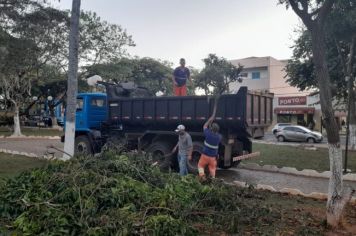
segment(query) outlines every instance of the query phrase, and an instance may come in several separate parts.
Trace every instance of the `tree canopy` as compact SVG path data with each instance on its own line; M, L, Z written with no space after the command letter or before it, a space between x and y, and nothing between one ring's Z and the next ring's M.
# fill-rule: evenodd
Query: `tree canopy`
M241 66L236 67L236 66L232 64L224 58L218 56L214 54L209 54L207 58L203 59L205 66L194 78L195 82L197 88L203 89L207 95L210 94L221 94L229 91L229 84L234 82L239 81L241 71L243 67Z
M172 95L172 84L170 79L172 75L172 69L168 62L160 61L151 58L145 57L147 58L126 58L116 59L110 62L99 64L95 64L86 68L86 73L87 77L95 75L100 75L105 81L118 83L121 82L126 82L130 81L134 82L139 86L146 87L150 92L154 94L160 91L167 95Z
M339 97L345 98L347 95L347 82L345 79L347 73L345 68L348 58L353 38L356 37L356 6L350 0L338 0L326 20L327 27L325 32L326 34L325 39L327 54L327 60L332 86L333 95ZM315 66L313 60L311 37L310 33L306 28L301 28L299 36L294 42L293 51L293 56L289 61L286 69L288 76L287 80L290 85L295 86L302 90L313 88L318 88L318 84L315 73ZM353 75L356 71L356 64L355 55L354 53L353 66Z
M46 1L26 0L16 0L12 1L4 0L0 0L0 75L2 79L0 93L5 94L5 81L21 73L24 75L20 78L27 81L29 88L30 93L26 96L20 96L24 102L31 94L37 96L46 95L48 90L51 89L51 96L55 97L62 94L66 91L66 77L68 61L69 11L65 11L53 8ZM126 48L135 45L130 35L121 26L104 21L93 12L81 12L81 18L79 55L81 67L109 61L114 59L118 59L126 55ZM83 80L79 80L81 85Z

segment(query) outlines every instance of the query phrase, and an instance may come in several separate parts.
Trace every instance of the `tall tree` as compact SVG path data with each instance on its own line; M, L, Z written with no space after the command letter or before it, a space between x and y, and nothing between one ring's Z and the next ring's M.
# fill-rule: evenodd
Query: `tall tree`
M107 63L95 64L91 66L86 67L86 73L87 77L95 75L99 75L107 82L113 82L117 83L122 82L126 82L130 81L134 82L139 86L147 88L152 94L156 94L159 91L163 92L166 95L172 95L172 86L170 78L172 73L172 69L168 62L160 61L150 58L146 57L144 58L127 58L115 59Z
M5 101L9 101L12 106L14 114L14 129L13 136L21 136L20 121L19 115L21 106L31 95L31 75L27 73L31 70L31 64L35 63L36 59L35 52L38 50L31 40L20 39L13 37L5 32L0 32L0 42L2 54L0 61L0 91L4 96ZM17 56L22 55L21 58Z
M77 100L77 92L78 84L77 80L78 70L78 59L79 37L79 28L80 10L81 0L73 0L72 5L71 19L70 24L69 47L69 56L68 54L69 61L68 74L67 95L66 118L64 152L63 159L67 160L74 156L75 138L75 116Z
M35 102L30 99L31 95L42 97L50 95L54 97L60 96L66 91L66 86L58 86L54 89L50 89L51 95L48 92L49 87L54 84L61 85L66 81L63 78L67 72L68 60L69 12L51 8L45 1L31 0L16 0L12 1L4 0L0 0L0 20L1 42L0 46L1 56L1 69L0 74L4 75L0 81L1 94L16 95L17 99L16 106L13 101L11 109L18 109L23 106L27 107L19 114L25 114ZM134 46L131 36L126 33L120 26L108 23L100 19L95 13L87 12L82 12L81 17L82 27L80 27L80 57L84 65L108 61L112 58L119 58L125 55L125 46ZM17 89L10 87L16 84L21 84L22 89ZM20 130L19 122L15 122L16 126L15 130ZM15 76L19 83L12 83ZM14 44L15 41L23 43ZM7 93L4 89L11 90ZM24 94L23 91L30 91ZM21 73L21 77L17 76ZM15 133L20 134L20 131Z
M313 57L313 61L315 68L315 73L320 93L320 98L323 120L327 133L329 153L331 175L329 183L327 207L327 221L329 225L336 227L339 225L344 207L351 194L351 190L344 191L343 185L342 162L342 150L340 144L340 139L338 125L334 117L334 111L332 105L332 97L330 75L328 69L325 42L325 24L327 16L331 11L335 3L335 0L327 0L323 1L315 0L280 0L280 3L283 3L291 7L296 14L300 17L310 33L311 39Z
M234 82L239 81L240 74L242 70L242 66L237 67L229 62L224 58L219 57L214 54L209 54L207 58L203 59L205 66L200 73L194 76L195 83L197 87L203 89L206 95L211 94L221 94L225 92L229 92L229 85Z
M351 149L356 149L356 115L355 108L356 104L354 98L355 96L354 77L356 70L356 55L355 51L356 35L356 6L349 0L338 0L326 20L327 27L325 31L326 35L325 39L327 60L332 87L332 95L338 100L342 102L346 105L350 94L350 102L351 106L349 111L350 117L350 144ZM296 86L302 90L309 88L317 88L318 84L315 75L315 67L313 61L311 38L309 31L303 28L298 38L295 42L292 59L288 63L287 67L288 81L292 86ZM344 78L351 78L348 81Z
M61 36L66 23L66 17L61 11L47 7L36 1L26 0L10 1L0 0L0 15L1 19L0 24L0 47L2 52L2 59L0 62L0 88L6 99L11 102L14 113L14 135L21 135L19 116L19 109L30 100L33 80L38 76L41 66L49 62L61 44L56 39Z

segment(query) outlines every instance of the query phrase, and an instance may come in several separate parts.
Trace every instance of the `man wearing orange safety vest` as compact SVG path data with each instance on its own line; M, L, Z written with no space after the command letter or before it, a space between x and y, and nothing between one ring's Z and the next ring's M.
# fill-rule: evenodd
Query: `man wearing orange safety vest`
M204 179L205 175L204 170L207 165L208 167L211 178L215 178L216 171L217 165L217 161L219 145L221 141L222 137L219 133L219 126L218 124L213 122L215 118L216 111L216 107L215 105L213 114L203 126L205 139L204 144L203 152L202 152L198 165L199 176Z

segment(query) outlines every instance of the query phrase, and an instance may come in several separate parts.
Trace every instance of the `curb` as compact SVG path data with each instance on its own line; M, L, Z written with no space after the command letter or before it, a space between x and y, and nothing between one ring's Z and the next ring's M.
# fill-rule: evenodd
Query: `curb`
M45 154L41 156L34 153L21 152L17 151L10 150L6 149L0 149L0 153L4 153L14 155L19 155L31 158L43 159L50 160L54 159L53 157L49 155L45 155Z
M305 143L301 143L285 142L276 142L260 140L252 140L252 143L264 144L269 145L286 146L299 148L303 148L307 150L310 150L317 151L318 148L325 149L329 148L328 147L328 143L320 143L317 145ZM341 145L342 150L345 150L345 145Z
M278 168L277 166L273 165L267 165L261 166L255 163L249 163L243 164L242 162L239 166L240 168L245 169L251 170L264 171L276 173L280 173L306 177L325 178L330 178L331 173L330 171L318 172L316 170L306 169L300 171L295 168L291 167L286 167ZM343 175L343 180L350 181L356 181L356 174L352 174L348 173L350 174Z
M266 191L282 193L288 194L296 196L300 196L304 197L309 198L320 200L327 200L327 194L323 193L316 192L312 192L308 194L303 193L302 191L298 189L288 188L283 188L279 190L276 190L273 186L260 184L256 184L258 185L255 188L258 190L266 190ZM237 181L233 181L233 184L239 187L241 187L245 188L249 186L246 182ZM356 197L352 197L350 201L352 204L356 204Z
M323 143L316 146L314 144L302 143L284 142L276 142L260 140L252 140L253 143L266 144L270 145L285 146L297 147L304 148L312 150L315 150L315 148L327 148L327 143Z
M21 136L17 137L7 136L0 136L0 139L11 139L9 140L14 139L12 140L17 139L44 139L55 140L59 140L62 138L59 136Z

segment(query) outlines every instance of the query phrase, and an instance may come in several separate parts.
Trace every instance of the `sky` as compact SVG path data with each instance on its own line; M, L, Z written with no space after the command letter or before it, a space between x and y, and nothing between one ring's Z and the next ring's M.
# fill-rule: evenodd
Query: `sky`
M210 53L214 53L229 60L255 56L271 56L281 60L291 58L293 41L296 37L294 31L301 23L292 10L286 10L285 6L277 4L278 0L165 0L82 0L82 9L94 11L103 19L109 22L121 25L133 37L136 47L127 49L131 56L150 57L157 59L167 60L177 66L180 58L185 58L188 66L192 66L199 69L203 67L202 59ZM72 0L53 0L53 4L63 9L70 9Z

